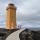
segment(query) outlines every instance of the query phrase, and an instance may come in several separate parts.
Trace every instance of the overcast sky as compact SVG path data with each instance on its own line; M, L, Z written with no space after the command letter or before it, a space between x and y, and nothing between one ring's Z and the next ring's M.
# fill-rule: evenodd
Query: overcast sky
M5 0L7 1L3 0L0 0L0 16L3 16L1 17L0 18L1 18L0 21L0 27L5 28L5 25L6 21L4 20L6 20L5 16L6 12L6 8L9 3L14 3L17 9L16 12L16 17L17 21L16 19L18 25L19 23L21 26L21 23L24 28L24 26L28 28L32 27L32 28L36 27L40 27L40 0Z

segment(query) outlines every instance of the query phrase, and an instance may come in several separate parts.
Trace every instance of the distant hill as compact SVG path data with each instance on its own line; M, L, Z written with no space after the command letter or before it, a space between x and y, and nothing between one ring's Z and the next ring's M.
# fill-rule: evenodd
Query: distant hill
M0 27L0 32L8 32L9 30L9 29L1 28ZM10 28L10 32L13 32L18 30L20 29L11 29Z

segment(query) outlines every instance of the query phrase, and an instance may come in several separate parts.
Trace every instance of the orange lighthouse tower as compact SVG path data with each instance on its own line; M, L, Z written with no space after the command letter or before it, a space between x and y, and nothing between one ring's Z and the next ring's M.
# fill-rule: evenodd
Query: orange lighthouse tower
M7 5L9 6L6 8L7 12L7 16L6 19L7 17L6 21L6 25L7 29L16 29L16 8L14 4L11 3Z

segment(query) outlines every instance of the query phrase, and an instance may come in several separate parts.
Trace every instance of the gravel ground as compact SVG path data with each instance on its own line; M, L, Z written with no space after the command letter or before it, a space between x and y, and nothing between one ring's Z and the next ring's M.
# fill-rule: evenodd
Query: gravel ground
M14 32L7 37L6 40L20 40L19 37L19 33L25 29L21 29L17 31L15 32Z

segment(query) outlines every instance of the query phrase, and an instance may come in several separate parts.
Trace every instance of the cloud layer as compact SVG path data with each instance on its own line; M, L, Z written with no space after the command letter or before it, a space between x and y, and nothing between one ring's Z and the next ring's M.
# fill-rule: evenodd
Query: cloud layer
M0 13L2 13L3 15L1 16L5 17L5 13L6 13L5 9L7 5L7 4L11 2L12 3L14 3L17 8L16 14L17 20L17 24L22 24L24 26L25 24L27 28L27 26L30 27L40 27L40 0L8 0L4 1L6 0L1 0L0 3L1 7L0 5ZM5 21L4 18L3 20ZM1 15L2 14L0 14L0 15ZM5 23L5 22L4 21L4 23Z
M21 21L22 24L25 24L26 23L27 26L28 23L28 27L30 24L30 26L35 27L40 27L40 0L27 0L23 1L19 0L21 1L17 2L18 6L17 14L17 18L20 22ZM27 21L25 22L23 21Z

